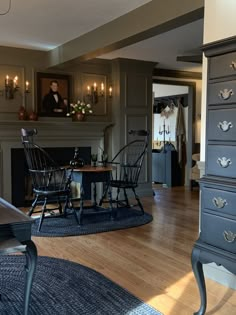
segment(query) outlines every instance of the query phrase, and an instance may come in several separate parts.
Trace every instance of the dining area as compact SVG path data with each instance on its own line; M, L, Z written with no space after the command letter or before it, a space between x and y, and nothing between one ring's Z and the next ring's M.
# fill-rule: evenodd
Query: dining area
M83 225L84 216L88 215L97 217L106 214L106 220L114 222L124 209L135 209L140 215L144 215L144 210L136 189L138 185L138 181L142 166L147 150L149 133L144 130L130 130L128 134L134 138L119 150L110 161L107 155L102 152L100 160L95 153L91 154L89 162L80 157L79 148L75 147L73 158L65 165L60 165L49 155L48 151L37 144L37 129L30 130L21 128L21 138L33 191L33 200L27 214L33 217L39 213L39 215L36 220L37 228L37 232L40 233L45 221L49 219L73 217L75 227ZM72 195L72 189L73 185L77 187L77 196ZM131 191L132 197L135 201L135 206L129 200ZM53 209L50 204L54 205Z

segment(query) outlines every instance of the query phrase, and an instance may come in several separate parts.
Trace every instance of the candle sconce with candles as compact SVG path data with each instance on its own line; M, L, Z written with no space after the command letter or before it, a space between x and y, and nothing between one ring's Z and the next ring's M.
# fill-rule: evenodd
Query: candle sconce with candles
M13 79L6 75L5 82L5 97L7 100L12 99L14 99L14 94L19 90L18 81L18 76L15 76Z
M87 101L92 105L93 105L99 102L99 99L104 97L106 94L106 88L104 82L102 82L99 84L98 85L95 81L92 85L87 85ZM112 87L110 86L108 92L109 97L112 97Z
M165 153L165 146L166 142L165 137L166 135L170 134L170 129L168 124L167 128L166 130L165 120L164 119L163 127L162 131L160 126L159 133L161 136L163 133L163 147Z
M7 100L11 100L15 98L15 94L20 90L20 88L18 84L19 79L18 76L14 76L14 78L12 78L8 75L6 75L5 79L5 83L4 85L5 89L0 91L3 92L4 92L6 101ZM29 81L26 81L25 84L25 91L23 92L27 93L25 94L30 93L29 88ZM0 95L3 96L3 93Z

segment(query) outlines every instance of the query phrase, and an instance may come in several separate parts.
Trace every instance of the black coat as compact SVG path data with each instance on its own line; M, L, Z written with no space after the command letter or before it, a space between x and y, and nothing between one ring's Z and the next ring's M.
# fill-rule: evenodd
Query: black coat
M59 109L62 109L64 113L65 111L66 113L66 108L64 104L64 102L61 96L58 92L52 92L50 89L49 93L44 96L42 104L43 113L52 114L56 114L60 111L56 111ZM56 100L54 96L54 94L57 94L58 98L58 103Z

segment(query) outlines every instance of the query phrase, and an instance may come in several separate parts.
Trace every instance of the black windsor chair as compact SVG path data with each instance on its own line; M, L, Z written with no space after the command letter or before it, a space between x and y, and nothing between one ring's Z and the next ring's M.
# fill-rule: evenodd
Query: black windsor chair
M138 182L144 159L147 150L149 138L149 132L145 130L130 130L128 134L136 139L127 144L122 148L119 151L114 157L111 162L107 163L115 166L114 167L109 184L111 188L116 188L116 198L111 201L116 204L116 207L124 206L127 207L131 207L127 194L127 190L132 190L132 191L137 202L137 204L131 206L138 206L144 215L144 210L142 204L138 195L136 192L136 188L138 187ZM109 188L107 186L99 203L100 207L105 201L105 197ZM120 196L121 191L123 191L123 197Z
M40 220L38 227L38 231L40 231L46 212L56 214L52 211L58 210L60 215L67 216L67 210L70 209L73 211L76 220L78 224L77 214L72 202L71 195L71 190L70 186L73 168L60 167L49 155L46 151L34 142L34 137L37 133L36 129L31 130L21 129L21 137L30 176L32 180L33 191L35 195L35 197L31 207L27 214L31 216L33 212L41 212ZM57 206L54 208L47 208L47 204L57 202ZM34 211L37 205L42 204L42 207L40 211ZM62 202L64 202L64 206L62 210Z

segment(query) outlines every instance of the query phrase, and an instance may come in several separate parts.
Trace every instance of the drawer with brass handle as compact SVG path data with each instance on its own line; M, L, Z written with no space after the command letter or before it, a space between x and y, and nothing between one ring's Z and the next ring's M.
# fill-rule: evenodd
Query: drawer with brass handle
M226 218L218 216L203 212L201 219L201 239L205 242L209 244L223 249L231 252L236 254L236 221Z
M227 199L223 199L220 197L213 197L212 200L213 205L219 209L221 209L228 205L227 201L225 200Z
M219 104L223 104L236 103L236 80L231 80L233 81L229 81L216 83L209 84L208 95L208 104L210 105Z
M206 174L210 175L221 176L225 177L236 178L236 146L221 145L208 145L207 150Z
M231 231L224 231L223 234L225 241L229 242L227 243L232 243L236 241L236 233L234 233Z
M219 56L215 56L210 59L209 62L209 73L210 73L209 77L212 78L217 78L230 76L236 74L236 52L233 52L225 54Z
M236 141L236 107L229 109L211 109L209 110L207 131L209 140L230 141Z
M235 200L236 196L236 192L234 192L208 187L203 187L201 191L202 193L201 201L202 203L202 208L205 209L213 210L216 214L219 213L222 215L229 215L236 216L236 205Z

